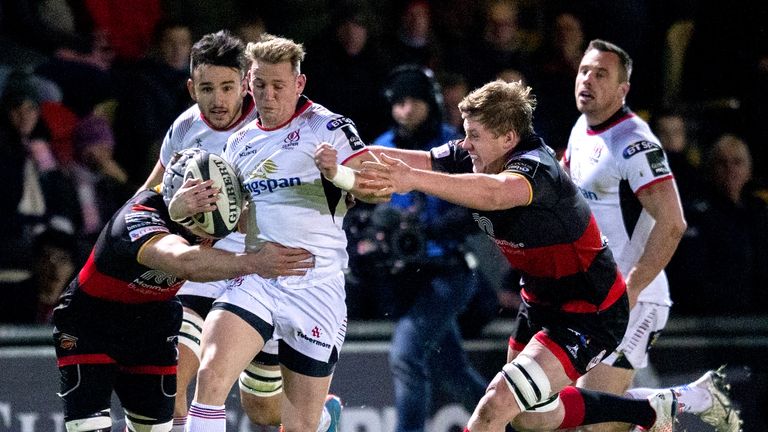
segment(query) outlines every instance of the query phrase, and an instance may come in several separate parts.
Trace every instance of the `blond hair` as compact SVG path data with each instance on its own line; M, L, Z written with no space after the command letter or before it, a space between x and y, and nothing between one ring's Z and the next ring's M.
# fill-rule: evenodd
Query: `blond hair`
M470 117L498 136L513 130L522 137L533 134L533 112L536 106L536 98L531 92L531 88L524 85L519 81L508 83L502 80L497 80L488 83L468 94L458 105L463 117Z
M293 40L265 33L263 33L257 42L249 42L246 48L246 56L250 62L259 61L275 64L286 62L290 62L294 71L300 75L300 65L304 58L305 54L304 48L302 44L294 42Z

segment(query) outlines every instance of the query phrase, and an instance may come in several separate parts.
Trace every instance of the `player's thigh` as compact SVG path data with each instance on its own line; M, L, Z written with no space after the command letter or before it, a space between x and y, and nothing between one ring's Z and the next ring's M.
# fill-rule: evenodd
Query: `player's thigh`
M172 419L176 390L176 374L164 374L119 373L115 383L115 391L119 398L127 416L141 419L151 419L154 425L167 422Z
M202 344L202 355L198 377L198 392L201 392L203 385L209 386L218 382L220 387L226 387L226 392L264 344L264 340L260 333L247 320L231 311L214 307L206 319L204 326Z
M635 370L610 366L604 363L600 363L577 380L577 387L619 395L623 395L631 384L635 374Z
M76 364L59 367L61 377L59 395L64 402L65 419L70 420L85 418L100 411L110 408L116 368L116 364L98 364L94 365L84 364Z
M286 431L295 430L314 430L320 419L326 396L328 392L332 376L311 376L302 374L283 367L282 369L284 384L284 389L282 395L282 422Z

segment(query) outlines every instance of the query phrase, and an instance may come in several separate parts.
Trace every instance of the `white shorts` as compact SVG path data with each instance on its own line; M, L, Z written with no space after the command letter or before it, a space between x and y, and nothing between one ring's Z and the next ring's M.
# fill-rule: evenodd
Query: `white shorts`
M265 339L269 336L275 340L282 340L296 351L310 358L323 362L329 362L334 348L340 353L346 334L347 312L345 300L344 273L337 274L317 281L311 286L303 288L290 287L275 279L265 279L257 275L250 275L230 280L225 293L217 299L216 304L223 303L234 305L256 316L273 327L274 331L272 335L263 335Z
M210 298L217 298L225 292L227 280L222 281L204 282L198 282L188 281L184 283L176 295L191 295ZM231 252L243 253L245 246L245 234L234 232L215 243L214 248Z
M667 323L670 307L666 305L644 302L639 302L631 309L626 332L621 342L614 352L604 358L602 362L610 366L619 367L627 369L640 369L646 367L648 363L648 353Z

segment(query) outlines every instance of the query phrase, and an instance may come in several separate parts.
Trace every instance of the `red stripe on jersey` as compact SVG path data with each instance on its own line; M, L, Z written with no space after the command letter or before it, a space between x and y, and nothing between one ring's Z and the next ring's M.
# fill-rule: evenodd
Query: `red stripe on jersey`
M594 259L603 249L601 235L594 216L590 214L590 221L580 238L571 243L557 244L548 246L529 248L515 248L503 243L497 243L513 268L523 272L533 277L540 277L557 279L563 277L586 271Z
M160 289L144 288L136 287L133 282L127 282L104 274L99 271L96 265L93 250L91 254L78 275L78 286L88 295L105 300L129 304L135 304L159 301L165 301L173 298L184 281L180 280L174 285Z
M636 196L640 191L641 191L651 186L664 181L670 180L674 178L673 174L668 174L667 176L661 177L650 182L644 185L639 188L634 192Z
M177 370L177 365L166 366L142 365L140 366L120 366L120 370L125 373L132 374L155 375L169 375L176 374Z
M146 206L141 204L133 204L131 208L132 211L145 211L156 212L157 210L151 207Z
M201 111L199 117L202 119L206 126L215 131L226 131L231 130L237 127L243 120L247 118L250 113L255 109L255 104L251 95L247 93L243 100L243 104L241 109L241 113L237 120L236 120L228 126L223 128L218 128L211 124L203 114Z
M57 360L57 366L62 367L79 364L116 364L115 360L105 354L83 354L79 355L74 355L62 357Z
M367 147L351 155L343 161L342 161L341 165L345 165L349 160L354 158L357 157L357 156L367 152L371 152L370 151Z
M572 313L594 313L605 310L614 304L626 291L626 285L618 269L616 270L616 278L608 293L602 303L598 307L584 300L575 300L564 303L560 309L565 312Z
M588 126L586 131L588 135L592 136L597 135L603 132L630 118L635 117L635 113L629 112L627 114L619 118L615 121L607 125L603 126L598 129L593 129Z
M566 374L571 380L576 381L581 375L572 364L570 359L563 348L552 340L546 333L540 331L534 335L534 338L547 348L560 362Z
M617 267L614 282L604 300L597 306L584 300L574 300L563 303L560 307L560 310L570 313L594 313L605 310L613 305L618 300L619 300L626 291L626 284ZM522 288L520 294L522 299L528 303L541 303L536 296Z

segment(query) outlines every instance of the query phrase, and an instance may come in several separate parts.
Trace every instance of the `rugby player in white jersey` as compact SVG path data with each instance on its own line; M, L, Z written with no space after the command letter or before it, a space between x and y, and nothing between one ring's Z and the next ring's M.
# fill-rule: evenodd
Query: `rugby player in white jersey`
M637 370L648 365L648 352L667 322L671 301L664 269L672 256L686 228L682 207L673 175L659 141L646 122L631 111L625 104L632 67L631 57L618 46L601 40L594 40L589 45L582 59L575 82L576 106L582 114L573 127L563 161L564 166L588 203L626 281L631 310L628 328L620 345L597 366L579 379L579 387L621 395L628 391ZM696 414L722 432L737 432L741 426L738 413L732 406L725 391L724 376L720 371L709 371L694 383L674 388L684 411ZM626 425L603 424L589 427L590 431L628 430ZM628 393L638 399L654 392L658 389L632 389Z
M319 420L346 331L346 310L343 268L347 266L346 237L341 225L347 209L342 196L345 190L356 194L356 169L365 161L376 160L360 139L351 120L333 113L302 95L307 78L299 70L305 53L301 45L287 39L266 34L257 42L248 44L246 54L250 62L249 79L259 117L229 138L223 156L238 172L250 205L246 243L247 249L259 249L266 241L310 251L314 258L314 266L305 275L270 279L249 275L230 281L225 292L214 304L203 326L201 360L194 399L189 412L188 431L224 431L226 426L224 405L230 388L240 373L263 347L267 339L279 340L279 361L284 382L281 409L282 427L285 432L314 430ZM330 143L339 153L339 173L330 180L323 178L314 161L315 148L323 142ZM363 201L380 202L389 198L373 199L369 196L354 194Z
M155 168L145 182L144 187L151 187L161 182L165 168L176 153L189 148L200 148L210 153L221 154L228 138L258 116L253 99L248 93L245 75L247 68L243 42L224 30L203 36L193 47L190 54L190 78L186 85L195 104L177 118L165 136ZM199 367L201 333L204 320L214 301L225 289L225 280L207 283L189 282L184 284L178 294L184 307L183 322L179 336L179 352L177 390L174 412L174 432L182 432L185 426L188 408L187 390ZM253 424L276 425L280 423L280 395L282 382L277 361L277 342L269 341L261 355L255 358L240 377L240 394L243 407ZM182 188L174 202L176 214L191 214L213 210L215 197L204 191L209 182L188 190ZM244 252L244 234L235 232L215 244L215 248L233 252ZM337 418L341 407L337 398L330 397L317 430L323 432L328 430L333 416ZM268 247L279 249L281 253L291 254L291 250L270 243Z

